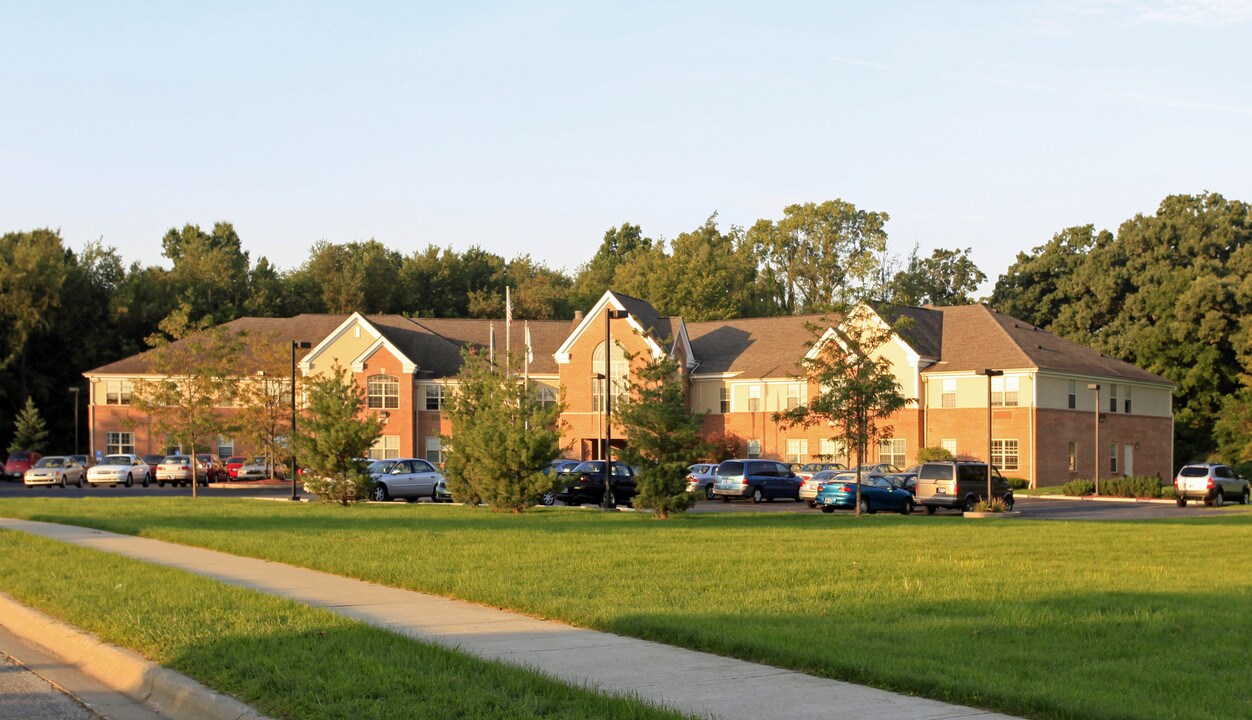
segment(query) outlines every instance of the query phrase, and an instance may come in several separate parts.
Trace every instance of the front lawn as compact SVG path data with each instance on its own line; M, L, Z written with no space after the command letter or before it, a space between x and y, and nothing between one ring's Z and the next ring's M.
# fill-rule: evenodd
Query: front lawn
M1179 521L1093 523L1019 521L980 523L954 516L827 516L784 514L708 514L659 523L646 516L557 509L509 516L478 509L427 505L340 508L291 503L170 498L39 500L6 500L0 514L84 525L223 550L513 609L583 625L954 702L1038 718L1202 718L1248 716L1252 709L1245 668L1251 666L1252 514L1241 509Z
M0 531L0 586L20 602L60 618L245 701L271 717L332 720L473 718L477 719L556 718L575 720L591 717L674 720L687 716L654 708L635 699L607 696L576 688L526 669L471 657L343 618L330 612L203 578L189 573L14 532Z

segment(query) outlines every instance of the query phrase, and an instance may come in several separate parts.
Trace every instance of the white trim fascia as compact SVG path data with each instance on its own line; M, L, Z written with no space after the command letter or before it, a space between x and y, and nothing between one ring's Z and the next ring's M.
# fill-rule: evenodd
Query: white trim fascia
M556 351L553 356L558 364L566 364L570 362L570 354L572 347L581 336L589 327L591 322L598 320L600 315L606 306L611 306L615 311L624 312L626 307L610 291L606 291L593 307L585 316L583 320L570 334ZM655 341L632 314L628 313L626 318L628 323L639 335L643 337L650 349L654 358L660 358L666 355L665 349Z
M401 363L401 374L414 375L417 371L417 365L400 352L385 336L380 336L378 339L352 361L351 366L353 372L365 372L365 362L380 349L386 347Z
M686 360L686 367L689 372L693 370L699 365L699 361L695 357L690 343L688 334L685 322L680 316L678 319L678 330L676 334L675 343L681 342Z
M744 373L741 371L729 371L721 373L699 373L693 372L690 376L692 381L703 380L708 380L731 379L741 377Z
M381 334L365 317L358 312L354 312L333 331L329 334L297 363L303 374L307 374L313 369L316 358L324 352L335 342L340 338L352 327L359 323L363 324L372 337L379 338Z

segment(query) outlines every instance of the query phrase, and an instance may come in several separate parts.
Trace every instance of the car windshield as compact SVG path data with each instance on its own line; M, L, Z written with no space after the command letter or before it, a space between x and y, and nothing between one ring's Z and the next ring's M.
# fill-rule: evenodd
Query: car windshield
M588 461L580 464L574 469L574 472L579 473L604 473L604 461Z
M835 479L837 477L837 473L829 470L824 470L813 475L812 480L817 481L827 481Z
M253 465L267 465L267 460L263 457L255 457L248 461L248 464Z
M1209 473L1208 467L1203 466L1184 466L1178 474L1183 477L1206 477Z
M242 464L246 462L246 458L239 456L232 456L225 461L226 464Z
M206 463L211 461L211 457L209 454L197 454L196 457L198 461Z
M719 464L715 472L716 475L725 477L728 476L737 476L742 475L744 471L742 462L738 461L729 461Z
M189 458L186 456L166 456L163 461L164 464L181 464L189 462Z
M68 467L68 461L66 458L58 457L48 457L40 460L33 466L37 468L61 468Z
M392 467L396 464L396 460L377 460L369 464L365 471L371 474L385 474L389 472Z
M8 461L17 461L22 462L30 460L30 454L26 452L15 452L9 455Z
M111 455L105 457L100 464L107 465L130 465L130 457L125 455Z

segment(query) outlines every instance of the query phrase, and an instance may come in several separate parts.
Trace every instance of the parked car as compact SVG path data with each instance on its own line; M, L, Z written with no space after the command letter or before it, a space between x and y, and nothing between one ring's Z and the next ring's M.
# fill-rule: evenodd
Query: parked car
M88 484L92 487L105 484L115 487L119 484L130 487L137 481L144 487L149 486L152 475L152 470L139 456L131 454L117 454L104 457L99 464L88 468L86 477Z
M167 455L157 454L146 454L141 456L141 458L155 473L155 468L162 462Z
M770 460L750 459L735 459L721 462L716 471L716 482L714 486L714 495L729 503L734 498L750 498L756 503L777 498L788 498L799 501L800 480L787 464Z
M907 469L898 473L890 474L884 476L896 487L906 491L915 496L918 474L916 468L921 466L914 466L914 468Z
M587 503L601 504L604 500L606 463L602 459L583 462L559 476L564 487L556 494L556 499L569 506ZM630 504L636 492L635 475L634 469L626 465L615 461L612 465L612 474L608 500L612 504Z
M718 464L698 463L688 467L687 483L687 492L702 492L705 498L709 500L714 499L713 486L716 481L715 472Z
M550 462L543 472L551 481L551 486L535 501L539 504L546 506L552 506L556 504L557 486L563 486L561 475L570 472L579 465L582 461L567 459L557 459Z
M388 471L375 475L371 474L375 481L371 494L371 500L385 502L394 499L404 499L411 502L426 497L436 500L436 488L439 482L445 478L429 461L415 458L402 458L395 460Z
M869 474L872 475L887 475L901 472L899 468L889 463L881 462L883 463L865 464L859 466L862 476ZM854 466L848 471L854 471L858 468Z
M85 454L74 454L67 456L72 458L85 468L90 469L93 464L93 462L90 456Z
M209 479L208 482L224 482L230 478L220 457L215 454L207 453L200 453L195 456L206 469L206 475Z
M1228 499L1246 505L1250 503L1250 488L1249 481L1238 476L1231 467L1223 464L1201 463L1184 465L1179 471L1174 481L1176 496L1176 502L1179 507L1185 507L1189 500L1202 500L1206 506L1222 506Z
M15 451L9 454L4 467L4 473L5 479L18 480L23 480L25 472L31 468L42 456L40 453L28 451Z
M205 486L209 484L208 468L198 458L194 459L185 455L171 455L165 457L156 467L154 474L158 487L164 487L167 482L172 486L186 486L191 484L193 477L193 462L195 467L194 477L197 484Z
M434 493L432 499L435 502L446 502L451 503L453 500L452 496L446 485L446 478L441 475L435 486Z
M841 471L846 469L846 466L841 463L833 462L814 462L804 464L797 470L795 471L802 481L806 481L812 478L815 474L825 471Z
M937 508L959 509L963 512L971 512L976 504L986 497L988 485L988 465L983 462L953 461L924 462L920 467L916 487L916 502L926 508L927 514L934 514ZM992 466L993 496L1002 499L1007 509L1012 509L1014 502L1012 489L996 469Z
M224 459L224 466L227 472L228 479L235 479L241 467L247 464L247 458L243 456L232 456Z
M23 475L24 483L27 487L58 485L63 488L72 483L81 489L85 480L86 468L70 456L45 456L36 461Z
M799 493L800 500L805 501L809 507L816 507L816 497L823 484L832 481L838 476L848 472L845 470L824 470L813 474L810 478L802 481Z
M272 478L285 479L285 469L281 464L272 466L266 457L255 457L239 468L235 476L235 480L246 481L264 480Z
M914 497L906 491L895 487L886 476L876 474L866 475L862 474L860 484L860 513L875 513L880 510L896 511L907 515L913 512L915 505ZM816 498L816 503L824 513L831 513L838 508L852 509L857 507L857 478L855 473L843 472L830 481L824 483Z

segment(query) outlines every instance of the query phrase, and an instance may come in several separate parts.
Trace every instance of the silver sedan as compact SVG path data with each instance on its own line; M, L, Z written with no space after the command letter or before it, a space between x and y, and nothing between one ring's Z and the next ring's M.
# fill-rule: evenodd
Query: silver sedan
M88 469L86 477L88 484L93 487L100 485L109 485L115 488L119 483L129 488L137 481L144 487L148 486L152 477L152 470L139 456L131 454L118 454L104 457L100 463Z
M69 484L73 484L81 488L85 480L86 469L72 457L64 456L45 456L38 461L31 468L24 473L24 484L28 487L58 485L63 488Z

